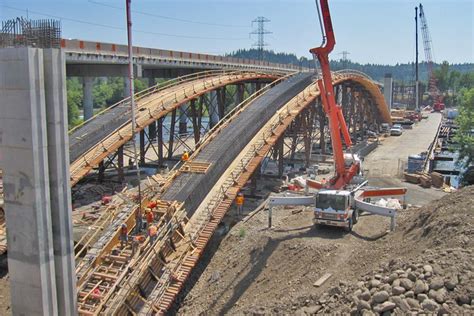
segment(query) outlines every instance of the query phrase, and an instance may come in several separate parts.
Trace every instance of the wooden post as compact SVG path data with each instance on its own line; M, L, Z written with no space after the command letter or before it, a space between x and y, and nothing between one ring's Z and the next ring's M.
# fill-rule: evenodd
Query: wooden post
M168 152L168 159L171 159L173 155L173 149L174 135L176 119L176 110L175 108L172 112L171 122L169 139Z
M125 181L124 180L124 171L123 173L124 160L123 145L118 148L117 158L118 174L118 180L121 182Z

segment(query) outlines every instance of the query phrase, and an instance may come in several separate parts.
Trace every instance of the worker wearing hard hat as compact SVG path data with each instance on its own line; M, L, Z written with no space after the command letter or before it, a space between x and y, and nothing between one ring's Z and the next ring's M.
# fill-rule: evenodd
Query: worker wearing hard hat
M126 224L124 222L121 226L119 239L121 243L121 247L123 248L127 245L128 239L128 228Z
M151 225L148 229L149 241L151 245L154 243L157 237L157 227L155 225Z
M189 160L189 155L188 151L184 151L184 153L182 155L181 159L184 163L185 162Z
M237 215L239 216L243 214L243 211L244 197L242 193L243 192L239 192L235 200L237 207Z
M154 220L154 215L153 211L149 210L147 210L146 215L147 228L148 227L150 227L150 224L151 226Z

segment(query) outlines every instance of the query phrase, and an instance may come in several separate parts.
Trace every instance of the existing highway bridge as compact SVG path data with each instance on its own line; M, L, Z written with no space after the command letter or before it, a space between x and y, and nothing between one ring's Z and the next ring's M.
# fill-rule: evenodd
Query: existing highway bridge
M133 47L134 71L136 78L144 78L148 80L149 86L153 86L156 78L176 78L207 70L240 70L266 72L282 72L297 71L298 67L292 65L271 63L270 62L205 54L140 47ZM128 77L128 49L126 45L78 40L61 39L61 46L66 56L66 72L68 77L82 77L83 86L84 116L86 120L93 116L93 91L94 77ZM129 96L128 80L124 80L124 97Z
M147 145L158 144L163 154L164 141L160 139L159 123L149 131L151 126L171 112L172 128L176 125L176 110L185 107L190 107L188 121L195 122L204 117L195 114L196 101L204 94L241 82L255 81L263 83L261 87L247 99L221 98L219 115L211 128L203 131L200 124L194 124L192 154L189 160L171 171L167 177L156 180L145 189L142 205L146 207L150 201L156 202L154 213L158 224L158 239L154 242L144 241L141 251L132 253L131 246L121 247L119 241L120 225L125 222L131 232L134 227L138 206L128 200L114 207L115 211L103 215L97 220L96 228L87 233L77 246L78 253L76 265L79 313L86 315L100 314L162 314L169 310L189 275L204 251L209 240L239 191L257 170L265 157L269 155L278 160L281 173L284 155L293 156L299 145L304 148L306 165L308 162L313 140L318 139L321 152L327 150L326 120L320 105L319 92L313 78L314 73L304 72L287 74L279 72L233 71L220 71L186 77L163 86L153 88L138 97L137 132L147 130L153 137L148 137ZM105 159L116 161L119 149L131 139L131 128L127 117L126 100L118 105L92 119L83 126L72 132L71 138L81 130L91 134L71 141L71 179L74 184L95 166ZM333 73L333 82L339 102L343 108L352 138L362 140L367 129L377 130L380 123L390 122L390 114L377 84L362 73L347 71ZM171 149L169 157L174 156ZM172 142L170 137L167 146Z

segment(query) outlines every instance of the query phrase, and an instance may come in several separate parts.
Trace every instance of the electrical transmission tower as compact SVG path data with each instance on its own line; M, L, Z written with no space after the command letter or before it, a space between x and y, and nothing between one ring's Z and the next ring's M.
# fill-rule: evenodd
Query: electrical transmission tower
M342 61L341 59L342 63L343 69L347 69L348 63L348 55L351 53L347 51L343 51L338 55L342 55Z
M259 60L263 60L263 53L264 47L269 45L264 41L264 38L265 34L271 34L272 32L265 30L264 25L265 23L270 22L270 20L264 17L261 16L256 18L256 19L252 21L252 28L254 25L254 23L257 23L257 29L253 30L250 34L251 35L257 35L257 42L256 42L251 46L256 47L257 47Z

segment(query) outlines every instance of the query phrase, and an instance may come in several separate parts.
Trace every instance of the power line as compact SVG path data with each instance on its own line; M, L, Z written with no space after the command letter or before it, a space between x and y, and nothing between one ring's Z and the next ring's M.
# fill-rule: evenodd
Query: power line
M268 46L268 43L265 42L264 39L265 34L271 34L273 33L269 31L264 29L264 24L268 22L270 22L270 20L264 17L260 16L261 17L258 17L252 21L252 28L255 22L256 24L257 22L257 29L251 32L250 35L257 35L257 42L255 42L252 46L257 47L259 56L259 60L263 60L263 50L265 46Z
M156 18L169 20L187 23L203 25L222 27L231 28L248 28L248 25L235 25L227 24L211 23L191 20L161 15L154 14L147 12L135 10L132 10L133 13L135 13ZM124 9L123 7L117 6L112 5L96 1L90 0L88 0L88 2L94 4L123 11Z
M3 4L2 6L8 9L24 12L28 12L30 14L35 14L72 22L101 27L118 30L124 30L127 28L104 24L71 18L40 12L13 7ZM134 29L134 32L153 35L169 37L182 38L192 39L211 40L225 40L232 41L247 40L247 38L235 38L213 37L208 37L187 35L175 34L164 33L139 30Z

